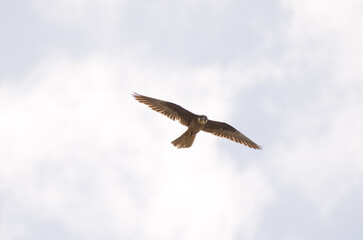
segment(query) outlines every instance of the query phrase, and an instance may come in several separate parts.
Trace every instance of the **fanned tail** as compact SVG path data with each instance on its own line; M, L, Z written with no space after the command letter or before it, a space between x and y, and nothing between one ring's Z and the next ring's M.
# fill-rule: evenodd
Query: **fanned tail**
M172 142L173 145L178 148L187 148L191 147L195 139L196 135L196 133L193 133L188 130L179 137Z

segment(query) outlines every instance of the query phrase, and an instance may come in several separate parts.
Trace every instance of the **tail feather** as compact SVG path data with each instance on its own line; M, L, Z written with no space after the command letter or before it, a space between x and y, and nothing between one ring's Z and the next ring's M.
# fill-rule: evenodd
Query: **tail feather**
M173 145L178 148L187 148L191 147L195 139L196 135L196 134L191 132L187 130L185 133L184 133L179 137L172 142Z

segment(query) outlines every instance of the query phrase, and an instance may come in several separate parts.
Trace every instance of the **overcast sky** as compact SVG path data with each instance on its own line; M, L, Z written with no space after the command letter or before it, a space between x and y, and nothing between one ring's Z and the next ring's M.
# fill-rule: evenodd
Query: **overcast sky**
M31 1L0 1L0 235L2 240L51 239L199 240L204 239L245 240L260 240L363 239L363 64L363 2L359 0L256 0L119 1L115 0L35 0ZM205 114L210 119L228 122L264 148L262 152L207 133L199 133L190 149L177 149L170 143L185 131L185 127L149 109L132 98L132 92L174 102L197 114Z

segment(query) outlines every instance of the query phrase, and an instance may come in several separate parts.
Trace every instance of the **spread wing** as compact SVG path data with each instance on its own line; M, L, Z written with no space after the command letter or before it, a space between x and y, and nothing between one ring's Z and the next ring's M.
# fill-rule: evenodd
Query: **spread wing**
M236 129L231 126L228 124L221 122L214 121L208 120L203 129L202 130L213 134L217 136L226 138L236 142L239 143L243 144L251 148L256 149L262 149L262 147L258 145L251 140Z
M140 102L147 105L148 106L152 109L164 115L173 120L177 120L182 124L188 127L193 118L197 117L196 115L176 104L169 102L152 98L148 97L135 93L134 92L133 97Z

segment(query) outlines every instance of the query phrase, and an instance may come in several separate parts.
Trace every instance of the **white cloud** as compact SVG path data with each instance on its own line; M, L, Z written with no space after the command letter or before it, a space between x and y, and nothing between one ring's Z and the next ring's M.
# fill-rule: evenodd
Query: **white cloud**
M319 36L328 34L332 31L341 30L344 32L344 28L356 22L356 20L361 21L362 17L360 13L362 5L361 1L355 0L351 0L344 2L336 0L331 1L325 0L314 1L310 0L301 2L302 1L290 0L289 1L281 0L282 6L292 13L291 16L292 17L291 28L292 33L297 34L297 37L305 40L312 35Z
M221 1L187 1L170 4L164 1L141 3L129 1L37 1L33 5L58 41L44 44L54 48L53 55L34 66L24 78L0 83L0 209L0 235L7 239L44 236L63 239L95 238L162 239L178 238L183 239L259 239L262 230L270 239L308 239L306 233L320 229L320 235L325 237L324 226L335 223L330 216L338 216L356 190L361 188L363 166L360 147L362 140L362 80L361 66L363 51L361 3L357 1L281 1L277 2ZM201 132L192 148L187 150L177 150L169 143L185 131L184 127L154 112L132 99L132 91L178 103L196 113L205 114L212 119L240 121L243 129L246 112L263 116L249 125L261 132L264 151L258 153L261 161L251 164L249 148L243 152L243 159L232 143L225 148L220 139ZM265 233L266 215L270 210L278 212L269 226L276 224L284 230ZM310 210L312 204L318 214L305 213L309 223L295 219L294 211ZM299 203L285 210L285 204L294 193ZM290 231L285 229L291 222L303 225ZM78 45L68 48L74 41L85 47L78 51ZM345 231L344 226L333 225L331 229ZM295 193L279 192L284 188L294 189ZM280 217L279 206L286 212Z
M80 0L74 1L70 0L58 1L51 1L37 0L32 3L35 10L36 10L45 18L53 22L60 24L70 24L83 25L83 27L88 27L92 24L101 20L109 23L113 22L114 24L117 20L117 15L123 10L122 6L125 1L105 0L107 1L92 1Z
M359 145L362 140L363 129L359 123L363 120L363 112L358 104L362 101L363 85L359 79L363 76L357 64L361 58L362 46L355 41L361 38L363 31L356 26L363 24L363 19L360 15L356 18L361 3L351 1L342 3L338 1L329 2L319 1L290 1L285 3L292 12L292 19L287 32L290 37L290 47L294 54L292 65L296 67L297 71L290 71L290 79L283 80L292 87L284 90L294 92L296 96L290 96L295 107L290 105L287 109L280 108L279 114L283 114L284 138L284 143L276 148L274 158L278 167L282 172L281 177L285 183L296 187L315 203L322 216L329 216L355 188L361 186L362 178L362 164L361 157L363 153ZM344 11L347 7L351 11ZM354 33L346 35L348 31Z
M282 1L282 6L292 13L290 23L289 21L288 34L294 43L301 48L307 45L311 48L317 47L316 51L310 51L308 61L314 61L317 53L322 53L324 48L329 54L323 59L319 59L321 64L322 61L334 63L334 68L330 72L332 73L331 80L340 84L340 87L345 87L349 83L360 84L362 76L359 63L363 52L361 45L363 38L363 32L361 29L363 22L362 10L363 5L361 1L356 0L344 1L328 1L324 0L318 1L307 1Z
M144 68L126 57L110 59L98 53L78 61L57 55L35 66L19 85L10 83L1 87L0 108L3 115L0 130L3 134L0 139L1 148L0 159L1 193L12 191L4 203L6 208L12 201L12 211L4 213L1 224L9 225L8 220L13 213L23 219L15 228L22 229L19 236L26 236L32 233L32 226L25 219L34 219L41 224L56 219L56 228L66 229L73 238L79 236L96 239L108 234L116 238L123 237L135 239L168 239L172 238L193 239L232 239L238 234L253 239L262 211L272 200L274 193L259 169L251 167L238 172L231 160L217 152L215 147L216 137L197 137L193 148L185 150L174 149L170 142L180 135L185 128L153 112L132 99L132 90L140 89L143 93L154 92L167 97L183 100L188 105L209 110L208 102L195 102L201 99L216 100L218 89L225 85L220 76L232 75L213 68L198 69L174 69L151 66ZM190 100L182 97L189 82L198 87L208 83L203 91L189 91ZM233 93L232 89L229 95L221 96L214 107L221 110ZM2 235L12 236L14 227L1 229ZM168 82L171 75L175 79ZM144 82L151 78L152 83ZM183 80L183 85L176 85ZM228 113L228 108L221 113Z

